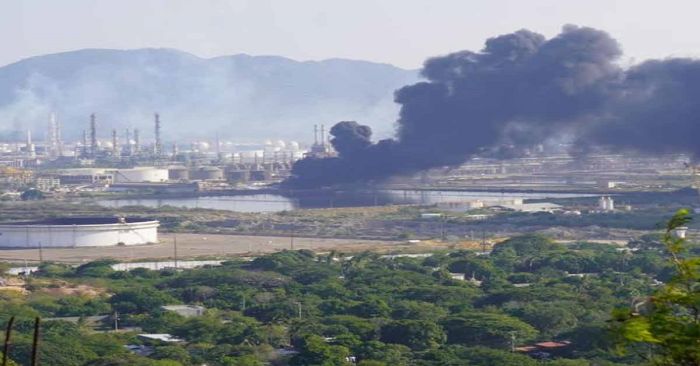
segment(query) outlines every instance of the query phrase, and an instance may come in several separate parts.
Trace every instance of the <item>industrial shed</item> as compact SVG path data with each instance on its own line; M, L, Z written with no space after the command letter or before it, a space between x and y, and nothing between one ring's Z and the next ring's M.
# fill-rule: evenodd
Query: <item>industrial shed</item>
M91 247L126 245L140 245L158 242L158 233L159 221L145 218L93 217L69 217L36 221L5 223L0 224L0 248L28 248Z

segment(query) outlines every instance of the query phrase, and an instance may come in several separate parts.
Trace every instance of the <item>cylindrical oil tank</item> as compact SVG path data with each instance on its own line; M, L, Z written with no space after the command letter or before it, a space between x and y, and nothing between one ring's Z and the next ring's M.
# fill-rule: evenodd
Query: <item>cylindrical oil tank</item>
M271 177L271 173L265 170L252 170L251 172L250 170L250 175L249 179L252 181L264 181L269 180Z
M223 172L220 168L209 166L200 167L193 170L190 174L191 178L197 180L223 180L224 176L223 177Z
M231 182L232 183L243 183L248 181L250 177L249 172L250 171L242 170L232 170L227 172L227 181Z
M180 166L176 166L174 167L170 167L168 170L169 180L176 181L178 181L189 180L190 176L189 171L190 170L185 167Z
M151 219L141 218L91 217L65 217L37 221L6 223L0 224L0 248L47 248L101 246L134 245L157 243L159 222Z
M164 182L168 180L168 176L169 174L167 169L163 169L151 167L136 167L138 168L126 169L118 169L113 172L113 179L114 183L129 183L152 182Z

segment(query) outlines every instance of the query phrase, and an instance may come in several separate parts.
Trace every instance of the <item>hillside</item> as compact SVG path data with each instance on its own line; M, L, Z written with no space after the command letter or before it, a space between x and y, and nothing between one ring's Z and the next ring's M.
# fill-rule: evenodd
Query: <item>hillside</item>
M6 137L29 128L35 129L35 137L42 138L49 113L55 110L64 126L64 136L76 138L87 125L89 113L97 113L101 137L107 138L112 128L138 127L142 129L144 138L151 136L153 111L160 112L166 139L185 139L215 135L238 140L276 138L311 140L311 125L319 123L331 124L344 119L354 119L373 125L379 134L390 134L398 107L393 102L393 90L417 80L417 71L398 69L391 65L340 59L301 62L275 56L232 55L207 59L172 49L148 49L126 50L88 49L29 58L0 68L0 133Z

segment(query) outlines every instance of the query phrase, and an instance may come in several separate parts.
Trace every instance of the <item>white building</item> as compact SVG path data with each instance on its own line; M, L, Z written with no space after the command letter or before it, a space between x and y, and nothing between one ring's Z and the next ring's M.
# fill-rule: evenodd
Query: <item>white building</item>
M599 199L599 209L602 211L614 211L615 207L614 206L614 200L609 196L601 196Z
M103 218L66 218L52 219L41 221L0 224L0 248L31 248L72 247L89 247L127 245L138 245L154 243L158 243L158 233L159 221L145 219Z

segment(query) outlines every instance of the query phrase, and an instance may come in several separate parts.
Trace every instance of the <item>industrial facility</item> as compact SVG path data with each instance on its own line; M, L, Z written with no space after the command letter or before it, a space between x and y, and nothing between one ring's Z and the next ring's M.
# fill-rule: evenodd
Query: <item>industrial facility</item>
M107 217L92 217L86 218L70 217L35 221L8 223L0 224L0 248L61 248L84 247L102 247L122 245L128 246L158 243L158 233L159 221L141 218Z
M180 144L164 140L162 136L165 124L158 113L154 113L152 139L147 141L138 129L128 128L121 133L116 129L101 125L99 116L93 113L88 116L82 138L72 141L64 141L61 131L61 123L56 114L51 113L48 118L48 128L42 141L35 143L31 129L26 132L26 138L22 141L0 143L0 182L5 188L24 189L30 187L46 192L94 190L133 191L149 190L163 192L191 191L192 186L199 190L222 189L251 184L278 182L288 177L294 162L309 154L297 141L270 140L259 143L239 143L221 140L218 135L212 140L195 140ZM315 143L311 146L313 153L328 156L332 151L323 125L320 132L315 126Z

